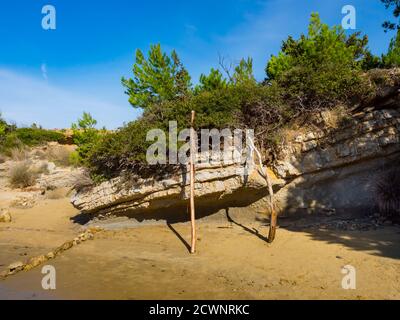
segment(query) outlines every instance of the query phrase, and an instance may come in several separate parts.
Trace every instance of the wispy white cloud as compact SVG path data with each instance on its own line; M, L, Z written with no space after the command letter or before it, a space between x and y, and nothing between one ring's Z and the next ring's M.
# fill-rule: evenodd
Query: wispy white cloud
M47 65L44 63L42 63L41 67L41 71L43 79L45 79L47 82L48 78L47 69Z
M243 13L241 22L232 27L229 31L222 34L214 34L211 38L207 40L200 37L197 32L193 32L187 33L187 37L179 49L188 64L189 69L194 76L196 81L201 72L207 72L212 67L218 66L218 56L221 55L225 57L233 63L237 62L244 57L252 57L254 61L255 76L261 81L265 75L264 69L268 59L279 51L282 42L289 34L294 36L306 31L309 17L315 6L316 0L308 0L308 5L303 1L299 4L291 0L271 0L269 1L260 1L254 6L258 9L250 13L249 12Z
M10 70L0 68L0 110L5 118L10 121L14 121L21 125L28 125L32 123L37 123L42 125L47 128L63 128L68 127L85 111L90 112L98 121L99 125L106 124L110 128L118 127L134 118L134 112L126 105L120 105L111 101L104 100L97 95L87 94L49 84L48 81Z
M189 36L193 36L197 31L197 27L193 25L189 24L185 24L185 30L187 35Z

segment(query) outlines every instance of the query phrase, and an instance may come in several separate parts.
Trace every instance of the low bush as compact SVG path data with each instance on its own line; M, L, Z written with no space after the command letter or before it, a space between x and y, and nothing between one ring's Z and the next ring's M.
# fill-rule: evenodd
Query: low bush
M125 126L116 132L103 135L96 146L90 149L87 158L86 164L94 175L98 175L108 177L112 177L118 175L121 171L126 170L139 171L141 164L145 163L146 159L146 151L151 142L146 142L146 136L147 132L151 126L144 118L130 123Z
M0 153L5 154L3 155L11 156L11 151L16 148L22 149L28 147L32 147L41 145L45 144L49 142L53 142L64 143L66 139L63 133L59 132L35 127L27 128L17 128L13 126L8 125L6 133L0 134Z
M62 143L65 141L65 137L63 133L55 131L48 130L37 128L17 128L14 133L16 137L19 141L25 145L30 146L36 146L50 142L55 142Z
M285 88L284 97L292 107L302 112L313 111L334 107L340 103L345 103L354 96L360 94L359 89L365 87L362 83L362 65L368 51L366 47L368 41L367 37L360 38L357 33L347 37L345 31L341 26L330 27L322 23L318 14L312 14L307 35L303 35L297 40L290 37L283 43L281 52L276 56L272 56L267 65L266 70L269 81L275 81L281 88Z
M15 163L12 167L11 167L9 175L9 179L10 185L14 188L25 188L31 186L32 186L36 183L37 177L37 173L32 170L28 161L23 161Z
M101 137L101 132L95 128L97 122L89 113L83 112L82 118L78 119L77 123L72 124L73 136L73 142L77 145L77 149L75 154L71 155L72 159L71 159L76 165L80 165L85 164L89 155L90 151L94 149L95 145L97 144Z
M0 141L0 153L5 155L7 156L11 156L11 151L16 148L20 148L18 149L24 148L24 144L20 141L14 131L3 136Z
M10 152L11 159L14 161L23 161L28 160L29 156L29 152L26 147L17 147L11 149Z
M69 160L68 158L69 165L73 166L74 167L79 167L81 164L81 159L78 152L76 151L74 151L69 154Z

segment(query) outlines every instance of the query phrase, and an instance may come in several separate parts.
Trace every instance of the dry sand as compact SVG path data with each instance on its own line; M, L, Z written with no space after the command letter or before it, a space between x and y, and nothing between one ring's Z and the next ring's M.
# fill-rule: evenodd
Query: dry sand
M190 240L190 226L186 222L169 226L163 223L122 230L106 231L96 234L95 239L76 246L54 259L47 262L55 267L57 272L57 290L45 291L41 288L41 266L28 272L21 272L0 282L0 299L20 298L25 299L337 299L400 299L400 229L396 227L386 227L371 231L335 231L311 230L291 231L280 227L274 244L268 244L265 240L268 230L266 226L239 215L234 218L237 224L221 219L211 219L200 222L198 228L198 252L194 255L189 255L186 241ZM10 209L14 222L0 225L0 271L11 263L39 254L43 254L76 236L83 228L70 219L78 214L66 198L55 200L47 200L29 209ZM341 286L342 276L341 267L348 264L355 266L357 273L357 290L344 290Z

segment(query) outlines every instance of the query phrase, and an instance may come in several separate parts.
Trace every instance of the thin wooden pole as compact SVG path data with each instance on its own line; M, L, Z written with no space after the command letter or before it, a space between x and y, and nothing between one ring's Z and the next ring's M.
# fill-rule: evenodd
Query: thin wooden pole
M195 192L194 188L195 178L195 159L196 149L194 125L195 115L195 111L192 111L191 116L190 142L190 203L191 225L191 254L196 253L196 237L195 216Z

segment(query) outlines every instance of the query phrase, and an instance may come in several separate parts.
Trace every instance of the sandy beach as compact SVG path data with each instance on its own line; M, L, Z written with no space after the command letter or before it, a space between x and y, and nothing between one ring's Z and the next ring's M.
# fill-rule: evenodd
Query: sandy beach
M276 241L272 244L265 242L268 228L264 223L255 221L237 213L229 221L222 214L198 221L198 251L194 256L188 253L187 242L190 238L190 227L187 222L170 225L160 222L128 229L103 231L95 235L95 239L78 245L45 263L55 267L57 274L57 290L43 290L41 286L41 266L27 272L21 272L0 282L0 299L232 299L400 299L400 252L398 248L400 229L394 225L367 231L341 231L310 227L300 230L284 219L278 232ZM81 232L84 227L73 221L78 213L70 204L68 198L47 200L30 209L12 209L14 222L0 225L0 264L2 269L14 262L33 256L46 253ZM344 290L341 286L343 275L340 268L349 264L355 267L357 272L357 290Z

